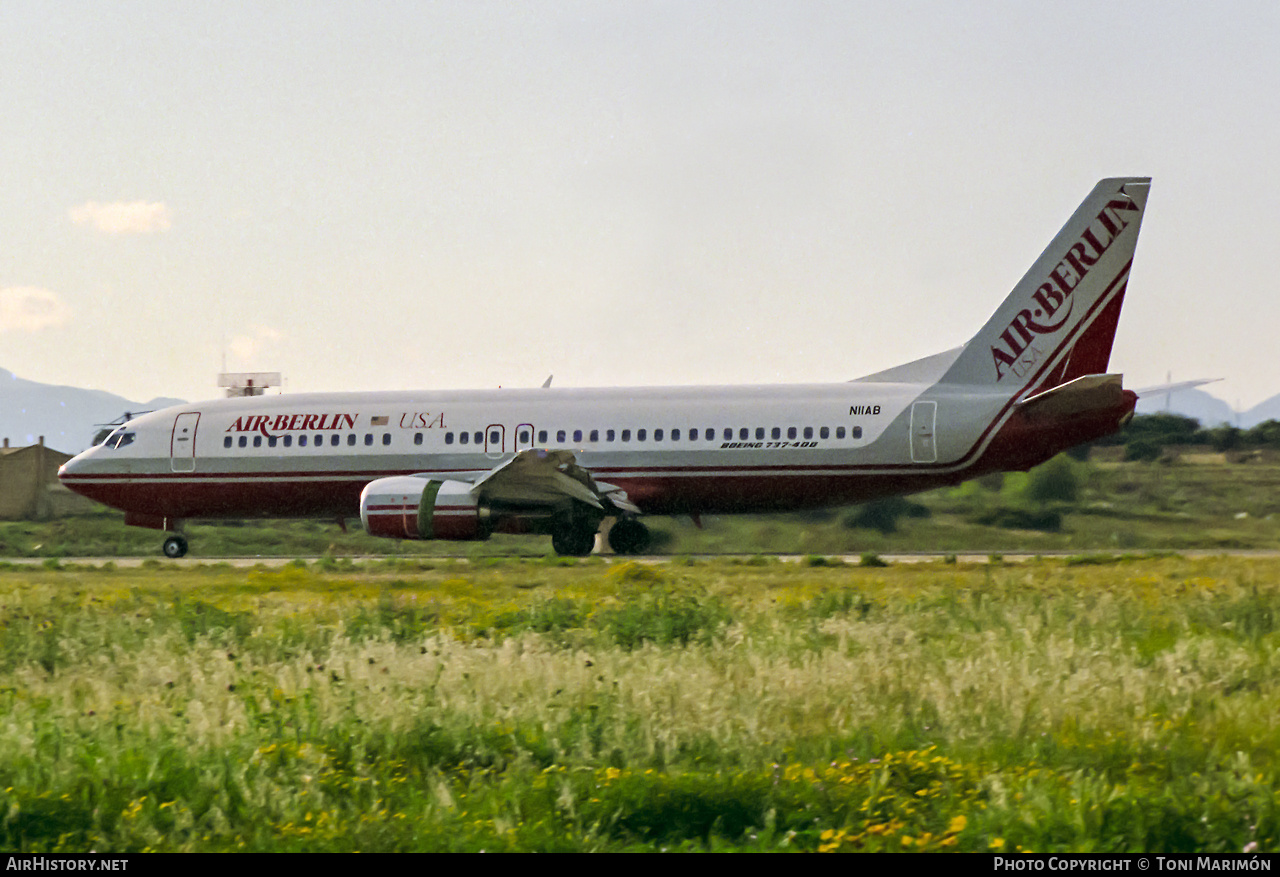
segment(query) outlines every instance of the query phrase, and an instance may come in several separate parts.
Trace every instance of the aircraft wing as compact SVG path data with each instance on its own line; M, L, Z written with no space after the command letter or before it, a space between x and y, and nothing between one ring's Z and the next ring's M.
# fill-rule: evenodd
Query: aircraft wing
M625 511L639 514L641 510L628 500L625 492L616 486L594 480L586 469L578 465L574 454L566 450L529 449L522 452L472 482L471 493L493 504L520 506L556 505L567 499L577 500L608 512Z
M1085 375L1027 398L1018 403L1017 408L1030 420L1067 418L1072 416L1113 406L1119 403L1123 394L1122 375L1116 374Z
M1221 379L1197 379L1147 387L1136 390L1135 393L1140 397L1163 393L1168 394L1223 380Z

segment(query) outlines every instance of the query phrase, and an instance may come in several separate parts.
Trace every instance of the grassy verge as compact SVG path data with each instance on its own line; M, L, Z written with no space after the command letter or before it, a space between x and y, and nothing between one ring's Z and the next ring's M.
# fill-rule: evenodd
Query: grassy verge
M468 563L420 557L358 563L342 560L243 570L215 564L177 572L158 563L133 571L62 563L0 572L0 844L11 850L625 850L630 849L1275 851L1280 844L1277 728L1280 561L1162 557L1087 563L1045 560L1015 567L945 563L882 567L772 561L641 564L515 559Z

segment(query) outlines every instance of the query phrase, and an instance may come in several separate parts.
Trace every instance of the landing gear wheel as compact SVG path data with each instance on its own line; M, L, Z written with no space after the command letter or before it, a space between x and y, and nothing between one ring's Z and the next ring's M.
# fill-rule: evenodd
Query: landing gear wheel
M647 527L639 521L631 518L625 518L617 521L609 531L608 540L610 548L618 555L634 555L646 553L651 543L651 535Z
M563 556L585 557L591 554L595 543L595 531L568 527L556 529L552 535L552 545L557 554Z
M164 554L167 558L174 559L180 558L186 555L188 550L188 543L184 536L178 535L172 535L165 539L162 549Z

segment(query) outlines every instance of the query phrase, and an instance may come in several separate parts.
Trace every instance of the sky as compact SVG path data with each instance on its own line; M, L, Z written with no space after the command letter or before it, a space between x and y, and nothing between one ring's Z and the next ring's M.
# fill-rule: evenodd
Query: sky
M281 371L285 392L538 386L552 373L556 387L843 381L962 344L980 328L1099 178L1132 175L1154 178L1111 363L1132 388L1189 378L1223 378L1209 390L1243 409L1279 392L1280 298L1273 285L1280 198L1280 5L1273 2L809 2L574 0L535 2L77 2L5 0L0 16L0 366L27 379L110 391L134 400L216 397L219 371Z

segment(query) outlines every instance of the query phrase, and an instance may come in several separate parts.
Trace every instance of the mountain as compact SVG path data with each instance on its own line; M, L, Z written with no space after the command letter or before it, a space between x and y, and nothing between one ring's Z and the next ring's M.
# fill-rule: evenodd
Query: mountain
M0 436L8 439L11 446L33 445L44 435L46 445L67 453L77 453L89 446L99 425L115 420L126 412L139 413L183 403L181 399L157 398L144 403L131 401L103 391L45 384L23 379L4 369L0 369Z
M1252 408L1239 412L1234 411L1229 404L1199 389L1185 389L1167 395L1162 393L1151 393L1140 398L1135 412L1141 415L1167 412L1197 419L1202 427L1209 428L1225 424L1247 429L1269 420L1280 421L1280 394L1270 397Z
M1169 394L1161 393L1151 393L1140 397L1136 409L1138 415L1154 414L1167 412L1193 418L1200 422L1201 427L1210 428L1224 423L1235 425L1237 416L1229 404L1201 390L1192 388L1180 390Z
M1280 420L1280 395L1276 395L1241 413L1240 418L1240 427L1246 429L1250 428L1268 420Z

